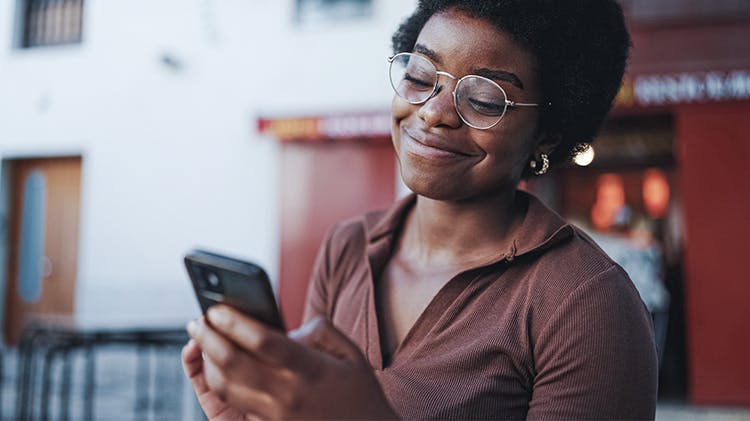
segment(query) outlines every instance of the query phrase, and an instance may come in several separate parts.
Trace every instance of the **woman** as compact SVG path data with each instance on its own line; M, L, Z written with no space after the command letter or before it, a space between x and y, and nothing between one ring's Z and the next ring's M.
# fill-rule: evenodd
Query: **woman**
M611 104L623 74L629 42L620 7L612 0L423 1L396 33L389 77L394 88L392 137L403 179L414 193L387 211L369 214L334 227L322 247L312 277L304 326L285 337L223 306L209 312L207 319L189 323L190 341L183 351L183 365L210 419L273 418L420 418L493 419L550 418L654 418L657 363L649 315L628 277L593 242L530 195L516 190L521 179L540 174L574 154L577 143L592 140Z

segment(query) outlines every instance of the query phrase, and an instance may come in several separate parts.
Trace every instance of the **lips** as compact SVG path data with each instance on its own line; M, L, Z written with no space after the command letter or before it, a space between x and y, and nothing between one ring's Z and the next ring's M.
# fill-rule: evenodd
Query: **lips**
M449 156L458 157L462 156L467 157L476 155L476 154L465 151L458 147L453 143L444 138L426 133L423 131L410 128L402 127L402 142L405 140L407 149L411 149L416 153L420 155L425 155L439 157L445 157Z

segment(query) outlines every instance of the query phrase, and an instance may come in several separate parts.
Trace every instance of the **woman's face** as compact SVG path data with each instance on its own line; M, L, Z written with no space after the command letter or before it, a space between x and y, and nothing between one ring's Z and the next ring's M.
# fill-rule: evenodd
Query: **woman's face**
M539 110L535 107L509 108L500 122L488 130L474 129L464 124L454 108L452 92L457 82L441 75L439 81L443 88L424 104L414 105L394 94L392 105L392 137L404 181L409 188L418 194L438 200L462 200L479 198L506 192L516 187L538 144L538 128ZM438 69L460 78L469 74L488 75L504 89L510 101L533 103L542 102L535 57L503 32L498 31L491 23L470 17L458 11L449 10L435 15L428 21L420 33L414 51L429 58Z

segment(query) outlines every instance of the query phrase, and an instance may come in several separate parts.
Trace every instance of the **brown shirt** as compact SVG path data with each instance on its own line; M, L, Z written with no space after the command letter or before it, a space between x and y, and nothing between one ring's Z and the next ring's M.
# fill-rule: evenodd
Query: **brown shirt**
M354 341L366 356L394 409L405 419L585 419L654 419L657 387L657 361L650 317L638 294L625 272L602 252L584 233L567 223L532 196L519 191L519 200L528 204L526 214L510 250L500 250L496 261L464 271L449 280L431 301L393 355L390 366L383 365L374 289L391 255L405 217L416 201L414 195L406 198L387 211L373 213L335 225L322 246L311 279L305 318L323 314Z

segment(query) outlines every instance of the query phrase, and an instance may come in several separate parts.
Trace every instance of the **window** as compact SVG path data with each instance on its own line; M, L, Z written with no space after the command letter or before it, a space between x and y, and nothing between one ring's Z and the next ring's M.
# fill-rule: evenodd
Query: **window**
M296 18L298 23L319 23L339 21L349 19L367 17L372 14L372 0L296 0Z
M46 192L46 182L43 172L36 170L30 173L24 183L24 187L19 258L18 266L19 292L24 302L31 303L39 302L42 290L43 266L39 263L44 261Z
M22 26L20 30L21 40L19 47L26 48L80 43L82 39L82 22L83 0L25 0L17 2L22 9L20 16L20 22Z

